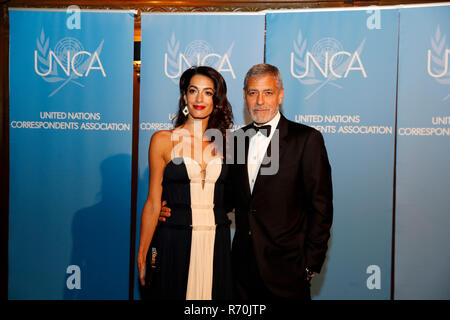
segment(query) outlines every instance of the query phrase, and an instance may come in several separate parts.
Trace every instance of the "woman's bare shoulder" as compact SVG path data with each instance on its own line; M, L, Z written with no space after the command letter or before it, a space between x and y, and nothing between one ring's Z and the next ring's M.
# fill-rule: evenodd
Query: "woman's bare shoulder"
M154 133L151 138L150 144L150 148L155 149L163 150L171 146L171 131L167 130L162 130Z
M172 134L172 131L170 130L162 130L155 132L152 136L151 141L155 143L159 143L170 142Z
M170 161L170 153L172 149L172 130L162 130L154 133L152 136L149 148L149 155L152 154L155 156L158 155L166 161L164 162Z

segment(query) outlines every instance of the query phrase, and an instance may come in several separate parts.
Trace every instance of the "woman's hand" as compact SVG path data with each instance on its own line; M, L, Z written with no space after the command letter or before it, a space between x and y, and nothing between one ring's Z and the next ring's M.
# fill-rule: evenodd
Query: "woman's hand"
M161 222L165 222L167 218L169 218L171 214L171 210L170 208L166 206L167 202L168 201L163 200L161 204L161 208L160 215L158 219Z

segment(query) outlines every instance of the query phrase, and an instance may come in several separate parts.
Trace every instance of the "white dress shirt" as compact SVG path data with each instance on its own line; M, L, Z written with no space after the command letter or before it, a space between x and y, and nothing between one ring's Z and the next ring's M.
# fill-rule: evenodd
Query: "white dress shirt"
M255 126L270 125L271 127L270 135L267 138L263 133L259 132L250 139L247 162L248 176L251 193L253 192L253 188L259 171L260 166L263 160L269 144L271 140L280 119L280 112L278 112L274 118L270 121L264 124L258 125L255 122Z

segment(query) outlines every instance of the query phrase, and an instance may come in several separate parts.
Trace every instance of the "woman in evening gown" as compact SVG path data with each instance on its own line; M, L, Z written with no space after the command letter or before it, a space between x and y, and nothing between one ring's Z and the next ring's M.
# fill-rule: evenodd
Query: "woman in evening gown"
M137 260L141 285L145 285L147 259L151 259L150 244L156 249L156 268L151 281L150 290L152 299L197 300L232 299L230 221L227 216L229 202L227 199L228 191L227 176L230 170L224 160L225 140L226 130L232 127L232 110L226 96L226 82L220 74L211 67L201 66L187 69L180 78L180 91L179 108L174 130L156 132L152 137L149 149L149 193L142 212L139 250ZM158 225L162 199L167 201L167 206L171 208L171 215L165 222Z

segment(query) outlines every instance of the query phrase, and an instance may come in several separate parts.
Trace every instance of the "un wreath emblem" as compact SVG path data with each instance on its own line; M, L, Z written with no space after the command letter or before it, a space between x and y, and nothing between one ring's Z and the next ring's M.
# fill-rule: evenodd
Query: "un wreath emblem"
M57 83L60 85L50 93L48 97L51 97L68 84L71 83L81 87L85 87L80 81L83 77L87 77L91 70L100 70L104 78L107 77L99 56L103 46L103 39L95 52L91 53L85 50L82 44L78 39L71 37L66 37L57 42L53 50L49 48L50 38L45 35L43 28L40 35L36 40L37 49L34 53L34 66L36 74L40 76L45 81L51 83ZM59 74L58 67L64 72Z

